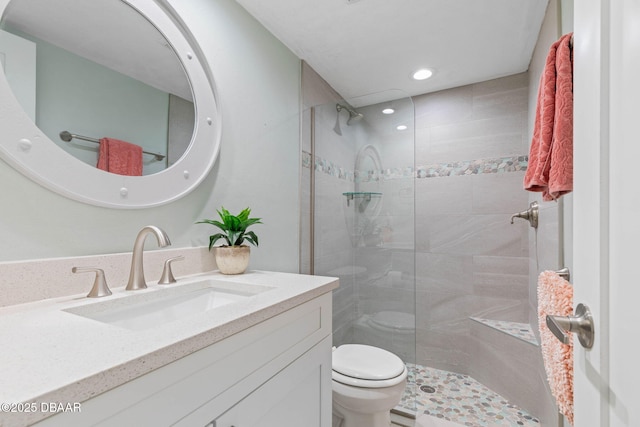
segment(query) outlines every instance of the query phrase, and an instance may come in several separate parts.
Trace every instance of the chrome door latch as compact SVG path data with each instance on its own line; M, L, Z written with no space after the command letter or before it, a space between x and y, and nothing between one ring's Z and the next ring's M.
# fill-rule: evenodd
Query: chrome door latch
M586 305L580 303L576 308L574 316L562 316L546 315L546 324L551 331L559 340L565 344L569 344L569 336L564 332L572 332L577 334L580 343L584 348L588 349L592 348L594 342L595 332L593 318L589 309Z

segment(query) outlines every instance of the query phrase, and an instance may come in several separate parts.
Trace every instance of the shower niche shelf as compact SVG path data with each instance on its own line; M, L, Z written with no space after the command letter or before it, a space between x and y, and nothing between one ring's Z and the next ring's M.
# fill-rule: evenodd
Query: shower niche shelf
M493 320L475 317L469 317L469 319L485 326L496 330L525 342L526 342L535 346L539 346L536 338L529 324L527 323L523 323L507 321Z
M382 193L376 192L347 192L343 193L347 200L347 206L350 206L350 204L353 200L357 200L361 204L367 204L373 199L378 199L382 197Z

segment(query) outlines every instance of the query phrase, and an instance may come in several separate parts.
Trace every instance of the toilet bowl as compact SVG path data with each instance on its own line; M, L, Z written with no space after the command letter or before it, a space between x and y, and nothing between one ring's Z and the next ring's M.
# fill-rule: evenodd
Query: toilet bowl
M400 402L406 385L407 369L401 359L391 352L372 346L356 344L348 344L337 347L333 352L332 361L332 378L334 427L390 427L390 410Z

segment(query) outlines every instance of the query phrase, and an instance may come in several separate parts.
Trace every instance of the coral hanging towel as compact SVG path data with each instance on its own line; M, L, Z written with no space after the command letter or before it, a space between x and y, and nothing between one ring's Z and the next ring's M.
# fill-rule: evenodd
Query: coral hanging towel
M99 156L97 166L99 169L116 174L134 176L141 176L143 168L142 157L142 149L140 146L116 139L110 138L100 138Z
M537 103L533 136L530 148L529 163L524 180L524 188L529 191L542 192L544 201L554 200L573 190L573 82L572 33L563 36L551 46L540 81Z
M552 394L556 400L560 412L566 416L569 422L573 425L573 336L570 334L570 344L566 345L559 341L546 326L546 315L572 316L573 302L573 286L553 271L544 271L539 275L537 292L538 296L538 319L542 353L545 370Z

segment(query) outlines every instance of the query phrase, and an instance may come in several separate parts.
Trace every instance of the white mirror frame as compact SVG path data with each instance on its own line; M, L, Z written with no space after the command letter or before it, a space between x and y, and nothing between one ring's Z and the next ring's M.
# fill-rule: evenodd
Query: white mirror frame
M213 79L196 42L185 28L179 28L180 18L170 16L172 12L166 3L162 6L154 0L120 0L136 9L158 28L174 49L184 67L192 88L196 120L191 143L182 158L166 170L147 176L126 176L105 172L82 162L64 151L40 131L23 110L14 95L4 74L0 72L0 157L23 174L45 187L71 199L102 207L129 209L145 208L167 204L184 196L196 188L212 168L219 151L221 135L221 122ZM2 16L10 0L0 0L0 16Z
M370 158L374 165L375 169L378 174L382 174L382 162L378 150L372 145L369 144L362 147L357 153L355 163L355 171L361 171L362 166L366 159ZM372 218L376 218L379 214L382 208L382 198L374 198L370 204L369 217ZM380 193L382 190L382 176L379 176L379 180L375 181L375 192ZM356 192L362 192L361 181L356 178L354 187Z

